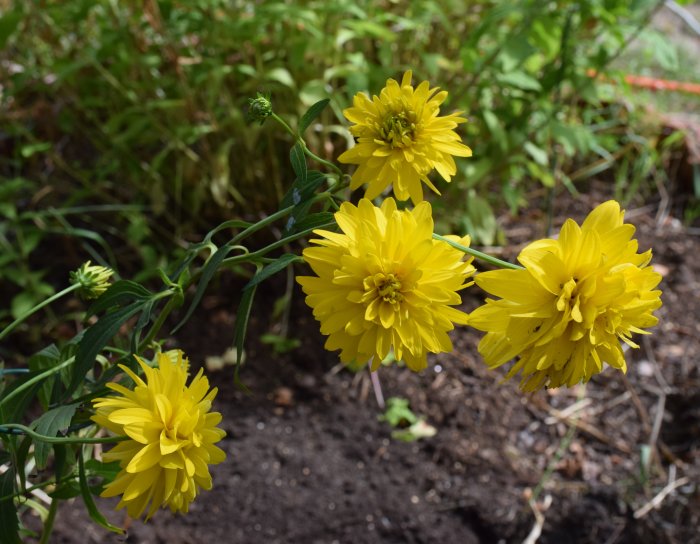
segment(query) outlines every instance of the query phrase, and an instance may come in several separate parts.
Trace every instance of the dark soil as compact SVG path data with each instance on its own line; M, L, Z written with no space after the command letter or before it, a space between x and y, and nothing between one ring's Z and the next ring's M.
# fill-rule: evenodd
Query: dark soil
M660 323L651 336L640 340L642 348L627 352L629 370L626 376L609 368L584 387L522 394L515 383L499 383L505 371L488 371L475 349L480 335L466 327L453 332L455 351L432 358L430 368L418 375L396 366L380 370L384 395L409 398L412 408L438 430L436 436L409 444L392 439L389 425L378 420L379 411L366 372L354 374L338 366L336 354L324 352L316 323L296 290L289 334L303 343L297 350L280 357L256 339L276 325L269 320L270 307L281 291L270 286L254 310L246 364L240 376L253 393L246 394L234 388L232 367L209 374L220 390L215 406L224 416L226 462L213 468L214 488L196 499L188 516L176 516L162 510L150 522L129 521L128 538L114 536L90 522L80 501L62 506L52 542L73 543L121 542L173 544L215 542L250 543L523 543L559 544L566 543L700 543L700 296L700 238L687 233L672 219L656 224L656 207L629 207L627 219L637 225L641 248L654 247L654 263L663 276L664 305L658 312ZM224 281L207 299L177 341L194 362L223 353L231 346L236 294ZM521 242L543 236L544 214L535 212L503 223L512 245L504 253L513 259ZM557 227L568 215L579 221L604 197L594 189L589 196L557 202ZM126 525L124 513L111 511L116 501L100 500L100 508L115 524ZM475 308L482 295L475 287L465 292L465 310Z

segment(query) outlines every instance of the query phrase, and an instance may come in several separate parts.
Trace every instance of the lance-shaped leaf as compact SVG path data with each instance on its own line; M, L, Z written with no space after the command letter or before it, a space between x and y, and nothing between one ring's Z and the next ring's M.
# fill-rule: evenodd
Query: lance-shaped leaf
M299 133L300 135L304 133L318 115L323 111L330 101L328 97L313 104L302 117L299 122Z

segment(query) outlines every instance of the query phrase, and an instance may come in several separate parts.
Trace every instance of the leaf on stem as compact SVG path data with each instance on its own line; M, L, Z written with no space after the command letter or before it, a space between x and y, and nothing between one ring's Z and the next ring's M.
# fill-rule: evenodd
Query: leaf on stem
M311 124L320 114L326 107L330 101L330 98L325 98L313 104L302 117L299 122L299 127L298 129L301 136Z
M199 303L210 281L216 272L221 263L234 247L225 244L217 250L206 263L203 268L201 278L199 282L193 299L183 319L172 329L171 334L175 334L189 319Z
M53 437L57 435L58 431L68 428L78 405L76 404L69 404L56 407L43 414L30 425L35 429L37 433L47 436ZM39 440L35 440L34 454L36 462L37 468L41 470L47 467L48 456L53 445Z
M138 300L120 309L107 314L86 330L79 344L73 369L71 381L65 395L66 398L76 390L94 364L95 358L102 349L116 334L121 326L144 307L150 300Z
M290 160L294 171L299 181L305 182L307 177L307 165L303 149L301 143L297 142L290 151Z
M81 447L79 452L78 459L80 489L82 497L91 519L107 530L120 534L124 534L124 530L109 523L97 508L93 498L86 478L83 454L83 448Z
M14 491L15 472L14 468L11 464L8 469L4 473L0 474L0 542L8 544L22 544L18 534L19 523L13 497Z
M243 347L252 305L257 287L257 283L244 289L237 313L234 334L234 345L236 349L236 364L234 374L234 384L247 392L248 388L239 380L239 371L241 364L243 353Z
M274 261L258 271L246 285L243 290L248 289L259 284L266 279L279 272L287 268L287 266L295 261L300 261L301 259L297 255L291 254L284 254Z
M140 284L126 280L119 280L112 285L89 307L86 317L92 316L116 306L122 306L127 303L136 300L142 300L150 298L153 296L151 292Z

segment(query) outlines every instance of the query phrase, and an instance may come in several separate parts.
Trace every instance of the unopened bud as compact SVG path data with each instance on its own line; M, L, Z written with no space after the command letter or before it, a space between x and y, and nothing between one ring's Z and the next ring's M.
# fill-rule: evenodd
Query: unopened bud
M248 115L251 120L255 121L259 121L261 125L264 123L265 119L271 115L273 111L271 102L268 97L258 93L256 99L249 99L249 106Z
M78 294L85 299L93 299L97 298L106 291L110 284L110 279L113 274L111 269L101 266L91 265L91 261L87 261L76 270L70 273L70 283L79 285Z

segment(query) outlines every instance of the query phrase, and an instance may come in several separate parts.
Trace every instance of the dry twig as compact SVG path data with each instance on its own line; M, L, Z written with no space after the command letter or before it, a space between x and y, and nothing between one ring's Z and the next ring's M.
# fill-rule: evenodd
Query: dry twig
M634 512L634 518L639 519L648 514L651 510L659 507L665 498L677 488L684 485L689 482L689 477L683 477L676 480L672 480L655 496L646 504Z

